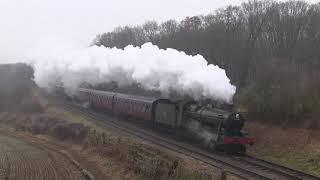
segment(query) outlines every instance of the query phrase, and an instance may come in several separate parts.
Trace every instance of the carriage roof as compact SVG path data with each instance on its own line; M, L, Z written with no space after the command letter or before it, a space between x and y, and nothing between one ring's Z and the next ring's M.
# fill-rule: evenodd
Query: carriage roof
M82 92L88 92L93 93L99 95L110 96L114 96L119 99L123 99L136 101L148 103L152 103L156 101L157 99L158 98L142 96L119 93L107 91L96 90L84 88L79 88L79 91Z

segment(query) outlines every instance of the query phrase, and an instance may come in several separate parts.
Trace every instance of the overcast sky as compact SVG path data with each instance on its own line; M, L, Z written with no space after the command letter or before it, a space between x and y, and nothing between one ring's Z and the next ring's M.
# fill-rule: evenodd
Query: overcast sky
M154 20L161 22L170 19L175 19L180 20L187 16L206 14L212 12L216 9L231 4L240 4L244 0L0 0L0 62L11 60L18 60L31 48L36 45L40 44L44 41L48 41L55 40L65 42L80 47L86 46L90 43L97 33L110 31L117 26L130 24L131 25L140 24L148 20ZM320 0L308 0L311 2L317 2Z

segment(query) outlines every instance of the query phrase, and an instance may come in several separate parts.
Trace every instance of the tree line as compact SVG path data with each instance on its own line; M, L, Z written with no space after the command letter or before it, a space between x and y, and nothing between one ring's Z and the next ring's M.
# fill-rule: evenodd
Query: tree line
M113 31L97 35L91 44L101 46L123 48L128 45L140 46L147 42L151 42L163 49L172 48L185 52L190 55L202 54L208 62L225 69L228 76L237 87L237 93L234 99L235 105L247 107L252 116L260 119L285 123L298 123L308 120L316 123L320 112L320 3L312 4L302 1L295 1L279 2L267 0L262 1L252 0L237 6L230 6L217 10L210 14L191 17L187 17L181 21L171 20L160 23L153 21L148 21L141 25L117 27Z

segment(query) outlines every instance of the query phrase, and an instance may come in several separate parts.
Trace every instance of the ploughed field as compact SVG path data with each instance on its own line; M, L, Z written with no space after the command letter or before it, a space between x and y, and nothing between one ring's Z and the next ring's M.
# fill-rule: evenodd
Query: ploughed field
M79 170L67 159L62 155L56 152L44 148L38 147L18 139L14 137L10 137L2 134L0 134L0 180L5 179L9 179L16 180L14 179L35 180L58 179L78 180L85 179Z

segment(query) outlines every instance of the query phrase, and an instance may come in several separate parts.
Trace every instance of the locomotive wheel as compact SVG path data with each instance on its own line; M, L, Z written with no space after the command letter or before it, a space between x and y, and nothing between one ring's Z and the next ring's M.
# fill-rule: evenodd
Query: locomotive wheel
M203 147L205 150L212 151L217 151L217 148L216 143L212 142L208 143L203 143Z
M207 143L203 143L203 149L208 150L210 150L210 145Z
M211 143L210 146L210 150L215 151L219 150L218 149L216 143Z
M239 149L238 153L241 155L247 154L246 153L246 147L242 145L239 147Z

